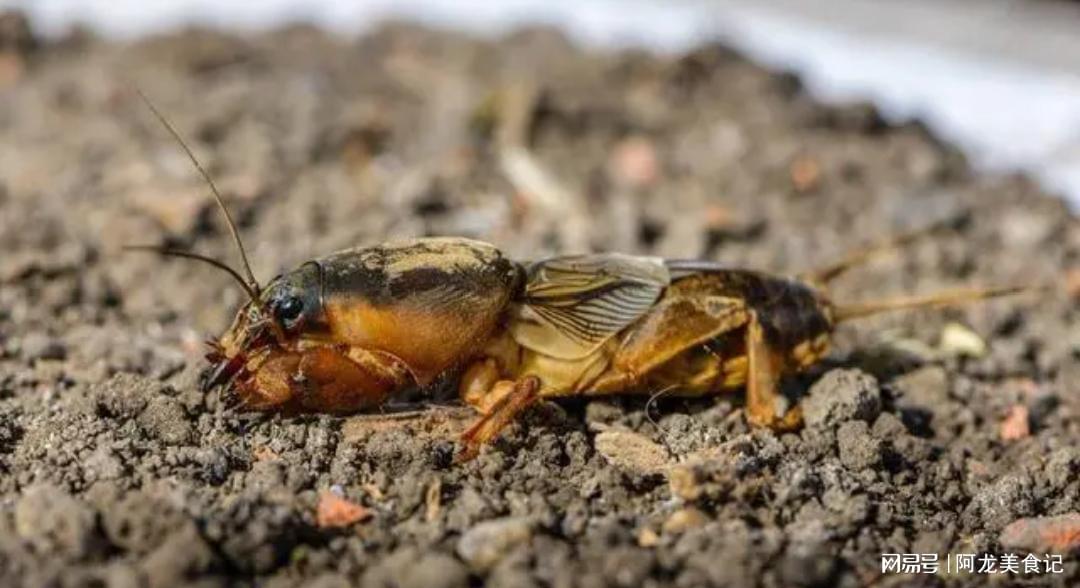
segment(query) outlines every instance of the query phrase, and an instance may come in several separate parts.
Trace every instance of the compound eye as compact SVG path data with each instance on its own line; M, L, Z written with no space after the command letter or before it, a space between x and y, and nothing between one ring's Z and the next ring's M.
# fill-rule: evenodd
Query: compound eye
M290 296L280 299L277 303L274 308L275 317L281 322L285 324L291 323L301 316L304 307L303 302L300 298Z

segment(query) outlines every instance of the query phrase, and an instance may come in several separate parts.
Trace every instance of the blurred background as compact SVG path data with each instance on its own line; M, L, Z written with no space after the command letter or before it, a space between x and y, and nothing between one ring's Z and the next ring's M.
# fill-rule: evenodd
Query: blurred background
M357 35L385 21L402 19L494 37L524 25L551 24L586 46L640 48L677 53L704 41L720 40L769 67L796 72L817 97L834 102L870 99L890 123L918 118L946 140L956 143L979 168L994 171L1027 171L1080 207L1080 34L1080 5L1074 2L1015 0L911 0L907 1L825 0L809 4L793 0L685 0L670 2L630 0L459 2L451 0L373 0L352 2L292 0L268 0L257 4L203 0L2 0L0 6L24 10L43 34L56 37L81 24L109 37L128 39L194 24L246 32L265 30L303 21L342 35Z

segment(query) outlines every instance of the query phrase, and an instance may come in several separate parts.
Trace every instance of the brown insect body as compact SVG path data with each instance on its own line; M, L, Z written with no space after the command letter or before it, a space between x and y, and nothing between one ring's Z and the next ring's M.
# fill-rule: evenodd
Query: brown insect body
M230 381L245 406L266 410L352 412L380 404L396 391L414 385L425 386L451 368L466 366L460 390L467 401L487 413L524 378L536 377L539 397L653 391L659 385L677 394L701 395L739 387L747 383L749 325L756 323L781 373L810 365L824 352L831 324L828 305L817 291L801 282L699 262L675 262L614 254L558 257L524 266L507 260L491 245L464 239L435 237L347 250L308 262L270 282L258 298L243 309L215 349L217 368L207 387Z
M781 378L815 364L828 350L829 336L837 322L890 310L951 304L1021 292L1024 288L971 289L861 304L834 305L823 288L832 279L875 254L908 242L927 231L904 235L885 245L864 251L798 280L698 261L676 261L616 254L564 256L519 265L488 244L461 238L427 238L346 250L308 262L260 287L250 269L237 230L213 182L173 128L147 100L152 111L177 140L207 182L223 212L243 260L244 275L220 261L190 252L148 247L137 248L199 260L225 271L240 283L250 298L221 339L211 342L204 390L225 384L248 409L294 412L351 412L375 407L406 387L426 386L443 374L460 368L459 396L483 415L463 436L462 457L469 457L539 398L631 392L703 395L746 387L748 421L784 430L800 424L800 413L778 394Z
M787 430L800 424L800 413L778 393L781 379L816 364L828 351L830 334L838 320L896 308L933 305L1008 293L1014 290L970 291L863 306L836 307L812 280L788 278L711 263L609 254L556 257L524 265L508 260L492 245L460 238L428 238L342 251L307 263L275 279L243 309L209 355L214 364L205 388L227 383L246 407L259 410L348 413L379 406L397 391L429 384L444 373L460 368L459 396L484 416L465 435L465 456L473 453L538 398L629 393L699 396L746 388L748 419L754 424Z

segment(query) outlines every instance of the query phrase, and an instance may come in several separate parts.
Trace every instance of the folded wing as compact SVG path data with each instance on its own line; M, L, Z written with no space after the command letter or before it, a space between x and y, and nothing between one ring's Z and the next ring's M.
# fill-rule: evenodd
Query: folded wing
M569 360L582 358L592 353L609 339L649 311L671 281L669 270L662 259L615 254L595 254L558 257L536 262L529 266L525 292L511 326L511 333L519 344L549 356Z

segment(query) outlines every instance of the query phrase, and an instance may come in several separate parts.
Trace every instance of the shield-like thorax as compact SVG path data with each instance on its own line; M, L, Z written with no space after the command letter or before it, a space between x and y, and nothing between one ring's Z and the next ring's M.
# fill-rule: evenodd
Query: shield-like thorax
M342 251L318 260L323 272L323 306L330 337L335 342L393 354L407 364L420 384L428 383L444 370L466 359L481 346L490 335L522 280L522 270L491 245L473 240L454 238L431 238L405 241Z

